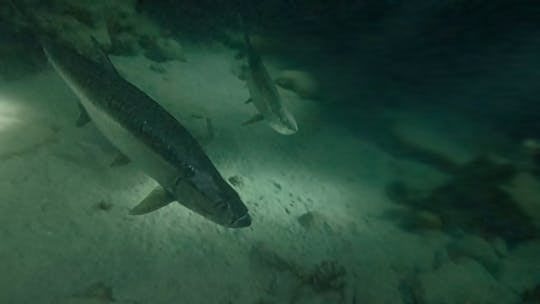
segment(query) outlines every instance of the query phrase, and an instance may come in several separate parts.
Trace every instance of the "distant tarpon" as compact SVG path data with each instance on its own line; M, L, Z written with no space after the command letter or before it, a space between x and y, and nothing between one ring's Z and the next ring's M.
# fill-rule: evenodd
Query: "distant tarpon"
M55 42L47 37L39 37L48 60L80 100L81 117L78 122L79 126L89 118L97 127L125 156L152 178L160 185L132 210L130 214L143 214L157 209L175 201L214 222L224 226L233 228L246 227L251 224L251 218L246 207L237 193L222 177L193 136L169 113L150 97L119 75L106 55L93 38L100 60L93 60L81 55L71 47ZM19 9L25 17L35 22L35 17L26 10Z
M270 127L279 133L285 135L292 135L298 131L298 126L292 114L287 110L283 104L279 93L274 82L270 76L263 62L261 57L252 46L249 35L244 33L248 64L243 73L251 96L245 103L253 103L259 112L252 118L244 123L244 125L253 123L259 121L266 121Z

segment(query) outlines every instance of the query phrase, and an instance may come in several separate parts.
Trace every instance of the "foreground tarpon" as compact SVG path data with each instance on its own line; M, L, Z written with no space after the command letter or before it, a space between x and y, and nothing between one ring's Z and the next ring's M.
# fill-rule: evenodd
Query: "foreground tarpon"
M281 98L274 82L270 76L260 56L253 47L248 34L246 32L245 40L248 63L243 76L245 77L251 98L246 103L253 103L257 109L259 113L243 124L248 124L263 120L273 129L279 133L285 135L292 135L298 131L298 126L293 116L286 108L283 104Z
M84 123L84 117L88 117L107 138L130 160L161 185L148 195L131 213L136 214L146 213L164 206L171 202L176 201L197 213L217 223L227 227L245 227L250 225L251 220L246 207L234 189L225 181L192 135L169 113L150 97L119 75L105 53L96 45L100 60L91 60L81 55L72 48L42 36L40 40L48 60L81 101L82 114L78 124ZM22 12L28 17L28 12Z

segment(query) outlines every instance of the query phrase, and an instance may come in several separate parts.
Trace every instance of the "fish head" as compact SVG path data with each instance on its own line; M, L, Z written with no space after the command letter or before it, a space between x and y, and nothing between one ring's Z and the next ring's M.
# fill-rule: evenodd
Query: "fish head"
M251 218L245 205L238 194L218 173L211 170L198 170L194 167L191 167L191 172L187 177L180 179L173 188L173 193L177 197L179 202L197 213L214 222L223 226L231 228L239 228L251 226ZM185 199L187 194L189 199Z
M268 120L271 127L279 133L283 135L290 135L295 134L298 130L298 126L295 119L291 113L285 109L281 109L278 115L276 115L272 118Z

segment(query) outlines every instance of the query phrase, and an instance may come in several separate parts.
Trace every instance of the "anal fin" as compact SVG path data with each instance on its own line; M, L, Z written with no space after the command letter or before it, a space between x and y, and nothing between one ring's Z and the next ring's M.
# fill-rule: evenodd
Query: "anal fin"
M80 113L78 118L76 122L76 126L79 127L81 127L85 125L91 121L91 120L87 112L80 102L79 101L78 105Z
M119 151L117 156L110 165L110 167L116 167L126 165L130 163L131 161L126 155L120 152Z
M158 186L149 194L136 206L130 210L129 215L139 215L146 214L161 208L167 205L175 200L173 196L166 190L162 187Z
M248 120L242 123L242 125L249 125L257 122L262 121L264 120L264 116L260 113L258 113Z

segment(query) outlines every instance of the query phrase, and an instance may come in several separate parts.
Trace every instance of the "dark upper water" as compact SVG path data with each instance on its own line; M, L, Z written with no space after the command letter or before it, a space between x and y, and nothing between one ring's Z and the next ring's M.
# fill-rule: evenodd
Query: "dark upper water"
M540 2L531 0L410 1L390 0L162 1L74 2L58 0L24 2L23 6L38 17L40 25L32 25L8 3L0 2L0 178L0 269L0 303L269 303L540 303L539 233L540 223ZM98 128L77 126L76 96L48 62L37 38L43 34L95 60L96 50L89 38L92 34L124 78L151 96L193 133L217 168L242 197L254 218L250 228L231 231L203 220L179 206L134 219L126 214L156 183L135 166L109 166L110 160L118 159L115 140L105 141ZM247 55L243 32L249 33L255 51L259 54L300 128L297 134L284 137L262 123L241 127L255 108L241 103L249 94L237 67Z

